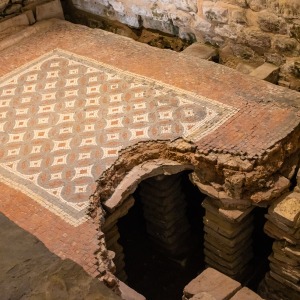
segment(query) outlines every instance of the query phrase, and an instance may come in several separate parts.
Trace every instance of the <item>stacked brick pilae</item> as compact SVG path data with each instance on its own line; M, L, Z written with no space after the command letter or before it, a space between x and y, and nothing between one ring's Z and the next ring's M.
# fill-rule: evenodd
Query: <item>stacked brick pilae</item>
M248 208L243 210L227 210L220 207L220 202L211 198L206 198L202 204L206 211L204 218L204 228L205 234L204 251L206 264L237 280L244 280L249 270L249 262L253 257L252 243L253 217L251 213L252 208Z
M284 196L273 204L269 209L266 217L268 220L265 225L265 230L268 235L275 239L273 246L273 253L269 256L270 266L270 271L266 276L264 281L261 286L261 294L267 298L270 298L275 300L284 299L296 300L299 299L300 291L300 193L295 191Z
M166 254L176 257L184 254L188 250L186 245L190 235L190 227L186 215L186 203L184 195L181 188L181 178L177 175L172 175L170 176L159 176L146 180L141 183L141 188L140 193L143 205L143 209L148 233L153 242L158 245L159 249Z

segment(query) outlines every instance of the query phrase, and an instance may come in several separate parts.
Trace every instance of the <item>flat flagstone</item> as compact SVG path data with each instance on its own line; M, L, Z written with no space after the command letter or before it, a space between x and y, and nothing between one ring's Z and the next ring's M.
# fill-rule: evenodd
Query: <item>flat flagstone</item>
M241 287L240 283L215 270L216 269L208 268L189 283L184 289L184 294L188 299L195 295L204 292L208 293L212 296L217 300L221 300L228 299L236 293Z
M282 223L287 225L288 226L296 229L300 227L300 193L296 192L292 192L286 196L281 199L280 199L273 204L269 210L269 214L271 218Z

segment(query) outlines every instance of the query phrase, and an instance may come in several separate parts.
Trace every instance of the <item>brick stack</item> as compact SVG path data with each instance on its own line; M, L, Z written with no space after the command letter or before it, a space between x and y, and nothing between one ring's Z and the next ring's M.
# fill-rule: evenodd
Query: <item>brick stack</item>
M190 226L186 216L186 201L181 186L181 179L179 175L171 175L169 176L159 176L148 179L144 181L140 184L140 194L143 205L144 214L146 221L147 231L152 241L157 245L159 250L168 255L175 257L182 255L187 251L187 242L190 236Z
M113 260L116 268L115 274L114 275L121 280L125 282L126 282L127 278L127 276L124 270L125 266L123 248L118 242L118 241L120 237L117 226L115 226L117 225L110 227L108 231L105 232L106 246L107 248L115 253L115 256Z
M111 214L107 217L103 226L102 225L102 230L105 235L106 247L115 253L115 256L113 260L116 267L115 275L121 280L125 282L127 281L127 277L126 273L124 269L125 265L124 258L123 248L118 242L120 236L117 225L118 220L122 217L127 214L128 210L133 206L134 202L134 198L130 197L119 207Z
M252 207L244 210L225 210L221 208L216 200L207 197L202 204L206 211L204 218L204 228L205 234L204 251L206 264L235 279L243 281L250 270L249 263L253 256L252 241L253 221L253 217L251 213Z
M270 264L270 271L266 276L261 286L261 294L267 298L271 297L272 299L277 300L281 299L292 300L299 299L300 291L300 193L294 192L281 198L270 207L266 216L268 220L265 225L265 229L266 233L276 240L273 244L273 253L269 256Z

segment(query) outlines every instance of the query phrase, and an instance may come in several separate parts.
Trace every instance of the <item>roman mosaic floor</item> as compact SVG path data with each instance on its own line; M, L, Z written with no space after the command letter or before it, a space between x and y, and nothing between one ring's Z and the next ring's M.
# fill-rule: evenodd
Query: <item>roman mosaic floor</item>
M96 179L116 161L119 151L139 142L160 140L171 141L181 137L193 142L198 147L207 151L212 150L256 158L292 131L300 120L295 110L280 104L295 96L294 92L276 88L268 84L244 77L219 65L204 61L196 61L185 55L157 49L111 34L60 21L51 21L47 29L38 30L34 35L23 39L19 44L2 50L0 58L0 183L1 197L0 208L3 213L20 226L37 236L50 250L62 257L68 257L79 263L92 275L97 276L95 253L97 249L97 226L87 215L90 195L96 190Z
M2 181L13 186L17 183L19 189L35 199L42 205L75 226L85 221L89 197L95 190L95 179L114 162L118 155L118 151L140 141L160 139L171 140L180 137L198 140L222 124L236 112L234 108L194 94L151 80L133 75L61 50L55 50L5 76L0 85L0 124L3 134L1 138L1 174Z

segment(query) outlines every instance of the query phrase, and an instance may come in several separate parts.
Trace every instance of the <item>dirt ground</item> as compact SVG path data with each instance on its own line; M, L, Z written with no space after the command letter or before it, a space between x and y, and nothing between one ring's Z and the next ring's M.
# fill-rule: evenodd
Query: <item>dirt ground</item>
M63 299L110 300L120 299L98 280L91 277L78 265L69 259L63 260L49 251L43 243L27 232L19 227L2 214L0 214L0 296L1 300L38 299L56 300Z

